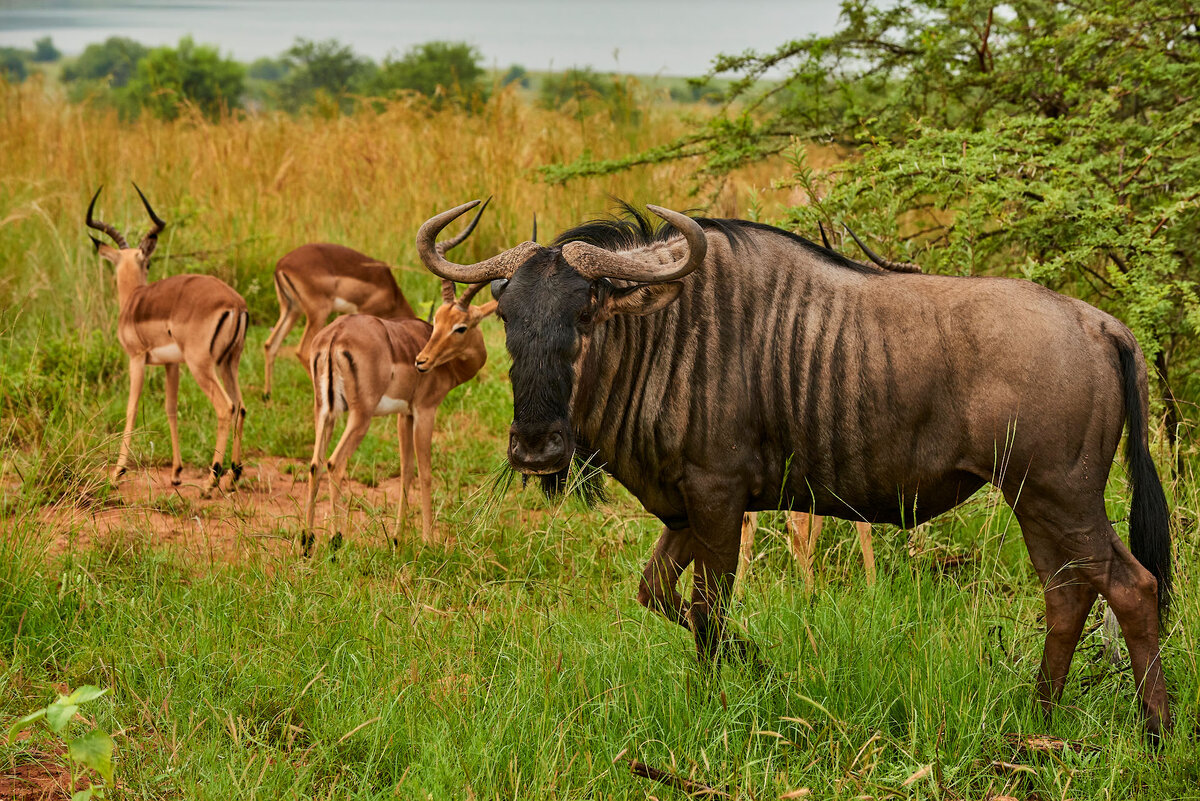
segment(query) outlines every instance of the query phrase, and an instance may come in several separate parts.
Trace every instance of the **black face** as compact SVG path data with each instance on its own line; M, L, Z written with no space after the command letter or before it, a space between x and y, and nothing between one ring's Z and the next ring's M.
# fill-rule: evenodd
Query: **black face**
M514 419L510 429L508 459L513 468L527 474L552 474L568 467L575 445L569 419L569 406L576 377L574 366L584 338L590 333L595 305L595 289L607 282L594 282L581 275L562 258L558 248L543 250L516 270L511 280L501 287L492 286L499 299L497 312L506 327L506 342L513 364L510 374L514 401Z

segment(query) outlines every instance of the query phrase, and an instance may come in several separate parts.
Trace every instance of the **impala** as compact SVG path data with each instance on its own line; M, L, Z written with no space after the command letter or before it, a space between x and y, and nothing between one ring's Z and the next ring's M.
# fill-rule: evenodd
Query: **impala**
M134 185L153 225L137 247L129 247L119 229L92 216L101 188L97 189L87 209L86 225L107 235L117 244L116 248L90 236L100 256L114 264L120 309L116 336L129 357L130 386L125 425L117 463L111 475L114 483L125 473L135 419L147 365L162 365L166 371L165 402L172 445L172 485L179 485L182 467L177 418L180 364L184 362L213 405L217 416L217 438L206 496L221 482L226 445L232 429L233 439L229 487L241 477L241 440L245 414L237 374L248 322L247 305L237 292L215 276L190 274L176 275L148 284L149 261L166 223L157 217L142 191Z
M331 544L338 547L349 514L341 499L348 460L362 441L373 417L398 414L397 426L403 479L397 519L403 525L413 476L413 455L415 449L420 477L422 540L428 543L435 539L432 499L431 442L437 407L451 390L474 377L486 362L486 348L478 324L496 309L495 300L473 308L470 301L486 283L472 284L456 299L454 283L443 280L443 303L435 312L432 325L422 320L388 320L360 314L341 317L314 337L311 370L314 392L315 445L310 466L302 549L306 557L312 552L315 508L322 466L337 415L347 413L346 428L326 465L331 479L331 520L334 533Z
M302 314L306 319L297 355L307 370L310 361L313 339L325 326L330 315L336 313L360 313L388 319L416 319L417 315L402 293L388 265L345 246L325 243L305 244L289 252L278 261L274 275L274 282L281 310L279 319L264 344L265 356L263 398L269 399L272 387L274 362L284 340ZM486 200L469 225L458 235L438 245L444 253L461 244L473 232L486 205Z

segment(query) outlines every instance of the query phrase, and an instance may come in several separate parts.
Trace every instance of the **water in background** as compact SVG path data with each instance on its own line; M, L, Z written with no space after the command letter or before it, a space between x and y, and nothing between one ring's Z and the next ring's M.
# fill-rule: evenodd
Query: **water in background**
M717 53L738 53L750 48L769 51L789 39L834 31L841 0L343 0L332 2L313 0L128 0L119 3L94 0L0 0L0 46L31 47L34 40L49 35L62 52L76 54L89 44L120 34L149 45L173 44L189 33L199 42L218 45L223 53L244 61L281 54L298 37L320 40L334 38L377 60L430 40L464 40L480 48L486 66L504 67L517 63L531 70L563 69L575 66L640 74L693 75L704 73Z

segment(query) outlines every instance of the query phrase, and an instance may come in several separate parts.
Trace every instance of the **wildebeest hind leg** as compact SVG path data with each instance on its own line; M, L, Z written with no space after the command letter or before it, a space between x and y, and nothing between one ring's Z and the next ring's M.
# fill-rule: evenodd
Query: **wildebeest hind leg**
M639 603L651 610L690 630L689 609L678 590L678 582L683 572L693 560L693 545L691 528L675 530L664 527L650 560L644 569L637 596Z
M1074 654L1089 612L1098 593L1085 576L1071 563L1051 537L1049 531L1034 521L1022 519L1022 528L1028 551L1043 586L1045 605L1046 636L1043 657L1038 675L1038 701L1048 720L1052 714L1053 706L1061 698Z
M1136 560L1114 531L1103 513L1098 512L1092 527L1084 530L1056 532L1059 541L1047 540L1045 530L1021 517L1022 528L1032 556L1036 545L1042 554L1056 546L1060 555L1058 563L1089 583L1089 600L1085 607L1081 602L1083 589L1074 590L1077 597L1074 614L1067 619L1076 632L1071 639L1064 625L1061 645L1048 634L1043 669L1049 668L1045 689L1053 699L1056 688L1060 692L1070 657L1059 667L1061 658L1055 656L1070 638L1070 652L1074 650L1082 625L1081 617L1085 618L1095 592L1102 594L1108 601L1121 626L1129 651L1134 678L1139 692L1148 730L1153 738L1170 727L1171 722L1159 648L1157 584L1152 574ZM1043 567L1034 555L1035 565L1041 575ZM1051 620L1048 601L1047 622Z

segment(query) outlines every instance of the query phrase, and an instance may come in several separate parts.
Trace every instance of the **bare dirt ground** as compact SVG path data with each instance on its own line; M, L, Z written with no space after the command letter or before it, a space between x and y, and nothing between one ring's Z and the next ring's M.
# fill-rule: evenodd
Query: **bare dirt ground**
M11 764L0 767L0 799L7 801L57 801L70 798L72 794L70 772L66 765L65 753L50 754L39 751L26 751ZM25 731L16 736L18 741L28 739L29 733ZM80 779L74 790L86 788L86 781Z
M241 560L255 556L278 557L298 554L298 534L303 522L303 507L307 486L307 466L294 459L264 457L248 463L245 475L235 492L215 492L210 499L200 497L207 482L207 471L185 465L181 487L170 485L170 466L131 469L118 487L116 498L102 505L55 504L42 510L42 521L53 534L51 556L101 543L141 545L151 548L165 547L181 551L186 560L200 565ZM360 503L388 511L387 525L393 525L402 480L396 476L370 488L347 478L347 490ZM318 498L316 523L319 543L323 535L322 522L329 509L327 475ZM419 536L419 511L410 505L409 536ZM367 513L356 502L351 514L358 517Z

